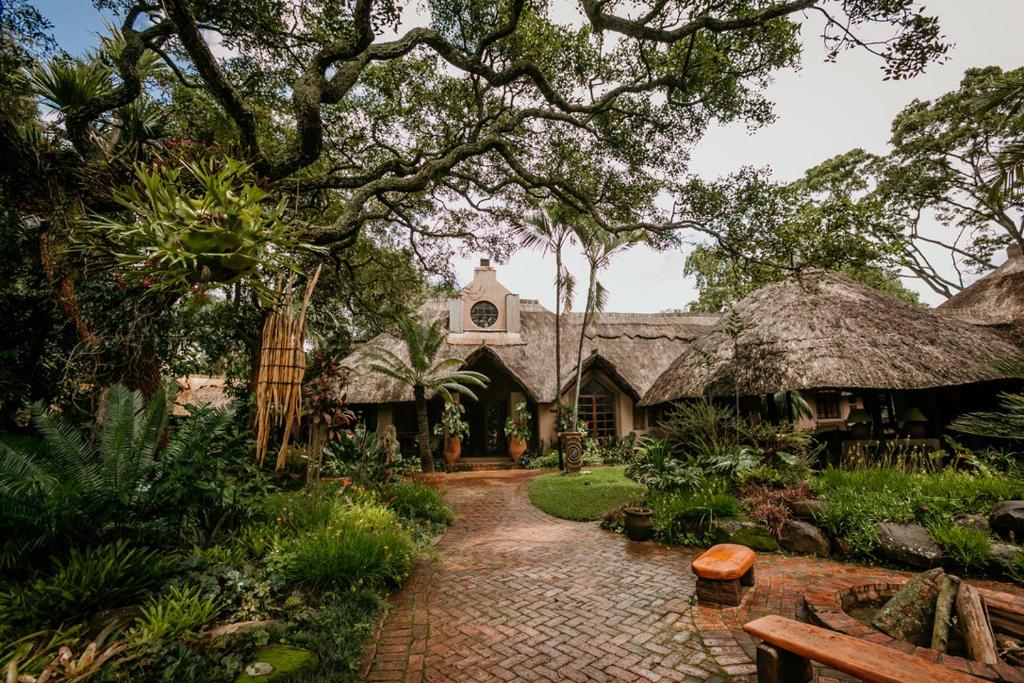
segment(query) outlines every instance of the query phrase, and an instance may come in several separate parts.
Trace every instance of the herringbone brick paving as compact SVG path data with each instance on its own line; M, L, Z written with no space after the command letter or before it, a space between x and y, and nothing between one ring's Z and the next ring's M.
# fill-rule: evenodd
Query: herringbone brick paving
M370 681L755 681L754 641L740 630L743 622L770 613L803 618L802 592L809 586L839 586L899 573L811 558L758 554L757 583L736 609L691 604L696 584L689 567L696 551L629 542L622 536L600 530L597 525L554 519L530 505L526 490L536 471L456 473L447 477L445 490L458 518L439 543L435 558L421 562L403 590L397 594L367 657L366 678Z

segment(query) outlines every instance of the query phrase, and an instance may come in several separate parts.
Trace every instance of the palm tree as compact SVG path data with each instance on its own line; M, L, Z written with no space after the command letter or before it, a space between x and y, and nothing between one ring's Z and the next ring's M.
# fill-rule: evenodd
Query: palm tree
M371 346L363 351L363 355L372 362L367 365L371 370L392 378L412 388L416 404L420 458L423 471L432 472L434 468L430 445L430 432L427 408L427 391L439 394L447 401L452 401L452 392L477 400L469 385L485 388L490 379L480 373L461 369L464 364L462 359L455 358L435 359L446 337L445 327L441 318L430 325L419 319L403 315L397 318L398 337L405 344L408 360L381 346Z
M642 236L635 232L627 232L613 233L591 223L582 223L574 226L574 231L581 244L589 266L587 297L583 322L580 333L576 363L576 372L571 426L574 430L578 422L578 405L582 372L583 348L588 326L594 313L603 310L606 304L607 292L597 279L598 271L609 264L611 259L615 254L628 249L642 240Z
M556 265L555 287L556 291L555 308L555 368L556 390L561 387L561 312L563 307L568 308L571 304L575 287L575 279L564 265L562 259L563 248L572 242L574 234L573 228L552 209L544 209L527 218L524 224L514 226L512 233L524 248L539 248L544 253L554 253ZM563 468L561 444L558 446L559 469Z

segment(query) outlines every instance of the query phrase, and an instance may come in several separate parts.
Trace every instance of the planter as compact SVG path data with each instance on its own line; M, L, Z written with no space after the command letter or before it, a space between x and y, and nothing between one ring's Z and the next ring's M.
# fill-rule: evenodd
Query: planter
M527 448L527 443L523 440L514 438L510 438L508 442L508 452L514 463L518 464L521 457Z
M447 465L447 469L449 473L453 472L459 460L461 453L461 437L446 437L444 447L444 455Z
M565 472L573 474L579 472L582 467L583 450L582 445L583 432L564 432L560 434L562 441L565 466Z
M904 429L908 438L915 439L923 439L927 437L928 431L928 422L912 421L905 422Z
M644 508L628 508L624 510L624 526L627 537L633 541L646 541L651 539L653 535L652 511Z

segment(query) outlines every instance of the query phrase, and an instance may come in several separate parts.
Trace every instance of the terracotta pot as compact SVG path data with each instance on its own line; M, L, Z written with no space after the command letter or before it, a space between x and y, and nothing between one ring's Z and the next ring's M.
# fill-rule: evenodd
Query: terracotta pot
M653 513L651 510L640 508L627 508L624 512L624 525L627 537L633 541L645 541L650 540L653 536L653 526L652 519Z
M508 454L517 465L527 447L527 443L523 440L514 438L510 438L508 444Z
M461 437L446 437L444 445L444 455L448 468L448 472L453 472L459 460L461 453Z
M562 439L565 468L566 473L577 473L581 470L583 454L582 442L583 432L564 432L559 435Z

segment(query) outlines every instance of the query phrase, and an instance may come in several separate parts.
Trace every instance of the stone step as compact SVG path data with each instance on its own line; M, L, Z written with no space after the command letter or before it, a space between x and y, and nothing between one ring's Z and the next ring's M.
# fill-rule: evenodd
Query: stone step
M458 462L456 466L456 471L485 471L508 470L515 469L518 467L510 457L462 457Z

